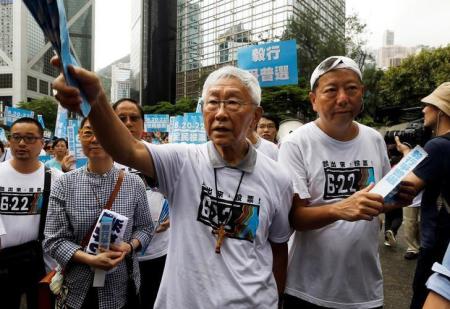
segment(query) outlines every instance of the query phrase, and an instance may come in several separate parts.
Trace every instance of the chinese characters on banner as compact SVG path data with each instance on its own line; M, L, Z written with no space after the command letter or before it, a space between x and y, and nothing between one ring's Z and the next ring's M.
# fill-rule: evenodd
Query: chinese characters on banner
M34 112L28 110L6 106L4 111L5 125L9 127L18 119L25 117L33 118L34 116Z
M200 113L186 113L182 116L178 116L170 117L169 134L169 143L188 143L199 144L203 143L207 141L206 134L204 126L202 114Z
M166 143L168 138L169 114L144 114L144 134L143 139L150 143L159 144Z
M290 40L249 46L238 49L237 55L238 61L238 67L247 70L255 76L259 82L261 87L267 87L294 84L298 84L297 54L296 49L296 40Z

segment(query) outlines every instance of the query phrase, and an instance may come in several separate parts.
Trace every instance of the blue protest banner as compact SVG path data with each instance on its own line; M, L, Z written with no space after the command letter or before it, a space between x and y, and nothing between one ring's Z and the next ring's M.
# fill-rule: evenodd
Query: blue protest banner
M7 141L7 139L6 134L4 129L0 127L0 141L4 142L5 144Z
M68 121L67 132L67 136L70 154L72 154L76 160L76 166L77 168L82 166L86 164L87 159L83 152L80 140L79 139L78 133L79 123L78 119L69 119Z
M144 117L144 124L145 132L168 132L169 121L169 117L170 118L168 114L145 114Z
M37 117L38 122L40 123L43 129L45 129L45 125L44 120L42 115L38 114Z
M55 127L54 136L56 136L60 138L67 138L67 127L68 115L68 111L65 109L60 105L58 105L57 117Z
M6 106L5 109L4 113L5 125L10 127L13 123L16 120L20 118L27 117L33 118L34 116L34 112L28 110Z
M296 40L290 40L288 41L281 41L249 46L238 49L237 53L238 67L246 70L253 74L259 81L261 87L265 87L285 85L298 83L297 55L296 48Z

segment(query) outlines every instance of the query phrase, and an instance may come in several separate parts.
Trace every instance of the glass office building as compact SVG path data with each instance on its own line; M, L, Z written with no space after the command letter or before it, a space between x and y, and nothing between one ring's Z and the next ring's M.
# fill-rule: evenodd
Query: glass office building
M312 13L318 19L322 29L318 29L324 36L333 31L344 36L345 26L345 0L223 0L178 0L177 7L177 28L176 97L199 97L200 85L206 77L208 73L226 64L236 65L236 53L238 48L247 45L280 40L288 22L292 18L301 18L302 13Z
M0 0L0 100L5 105L14 105L22 101L27 101L47 95L52 95L51 82L59 72L50 65L50 59L54 54L50 44L45 38L41 30L21 0ZM80 0L76 1L64 0L68 21L73 53L81 65L89 70L93 68L92 62L94 53L93 36L94 23L93 0Z

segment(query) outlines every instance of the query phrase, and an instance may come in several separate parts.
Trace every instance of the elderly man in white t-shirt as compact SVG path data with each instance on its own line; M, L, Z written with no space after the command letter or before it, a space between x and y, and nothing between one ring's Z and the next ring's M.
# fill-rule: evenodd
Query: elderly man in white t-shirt
M165 269L155 308L278 308L278 293L284 292L287 258L287 242L291 232L287 221L293 195L292 183L288 175L278 163L257 152L246 139L248 129L255 126L261 115L261 90L255 77L243 70L232 67L223 67L209 75L204 85L202 94L204 123L210 142L199 145L187 145L175 144L147 146L133 138L109 105L99 79L95 74L80 68L69 68L83 90L92 108L89 117L99 141L117 162L135 168L156 181L161 192L167 197L170 207L171 232ZM78 89L66 85L62 74L52 84L58 92L56 98L67 108L78 111L81 100ZM58 66L59 61L55 59L53 63Z
M383 284L378 253L379 215L385 207L382 196L370 192L373 183L377 182L389 171L390 167L384 140L378 132L353 120L362 110L363 85L361 79L361 73L356 63L347 57L336 56L325 59L312 73L310 98L313 109L319 114L317 119L299 128L284 139L279 152L279 161L286 166L291 173L294 183L295 198L290 220L296 231L290 256L286 289L285 308L377 308L383 306ZM414 193L409 186L401 187L401 197L410 202Z

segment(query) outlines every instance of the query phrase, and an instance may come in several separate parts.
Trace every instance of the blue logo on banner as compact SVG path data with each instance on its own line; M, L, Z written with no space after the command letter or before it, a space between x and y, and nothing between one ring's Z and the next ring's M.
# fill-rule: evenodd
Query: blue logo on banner
M238 67L246 70L253 74L258 80L261 87L267 87L294 84L298 83L296 40L290 40L288 41L282 41L257 45L253 45L241 48L237 50Z
M24 117L28 117L33 118L34 116L34 112L28 110L6 106L4 112L5 124L10 127L14 122L16 120Z

